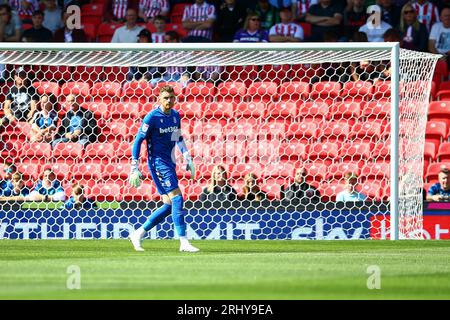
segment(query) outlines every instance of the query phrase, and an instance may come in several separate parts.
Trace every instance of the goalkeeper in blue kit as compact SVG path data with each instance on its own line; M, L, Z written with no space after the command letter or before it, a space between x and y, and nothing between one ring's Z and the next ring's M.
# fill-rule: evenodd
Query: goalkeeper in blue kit
M147 141L148 165L151 176L163 201L163 205L153 212L142 226L130 234L129 238L136 251L144 251L141 244L145 234L171 214L175 228L180 240L180 251L191 252L196 252L200 250L191 245L186 237L186 226L183 209L183 198L178 185L175 158L175 145L177 145L187 162L187 168L191 173L191 178L195 179L195 168L191 157L181 134L180 117L179 113L172 109L175 103L175 95L172 86L165 86L160 89L159 104L149 113L145 117L136 136L132 149L132 162L129 180L130 185L134 187L140 186L142 177L138 164L142 141Z

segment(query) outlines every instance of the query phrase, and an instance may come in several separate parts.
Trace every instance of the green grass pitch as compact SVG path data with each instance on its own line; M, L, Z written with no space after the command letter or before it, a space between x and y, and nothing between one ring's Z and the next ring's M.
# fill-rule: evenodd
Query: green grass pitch
M237 241L192 241L203 251L193 254L178 252L178 240L148 240L144 242L145 252L134 252L129 241L123 240L0 240L0 299L180 299L184 300L201 299L249 299L253 300L276 299L450 299L450 241ZM80 290L69 290L66 285L68 277L67 268L72 265L79 266L81 273ZM379 266L381 288L369 290L367 286L368 277L374 275L368 272L368 266Z

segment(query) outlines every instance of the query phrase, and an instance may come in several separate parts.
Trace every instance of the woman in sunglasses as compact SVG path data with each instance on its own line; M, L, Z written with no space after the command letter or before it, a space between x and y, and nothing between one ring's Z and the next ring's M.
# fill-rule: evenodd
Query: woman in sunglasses
M235 35L233 42L243 42L247 43L256 42L269 42L268 36L268 32L262 29L261 24L261 19L259 15L252 12L247 15L244 25L243 29L238 30Z
M418 21L416 12L414 8L409 4L405 4L402 8L399 28L398 28L401 33L401 47L407 49L425 52L427 51L428 41L428 32L426 26Z

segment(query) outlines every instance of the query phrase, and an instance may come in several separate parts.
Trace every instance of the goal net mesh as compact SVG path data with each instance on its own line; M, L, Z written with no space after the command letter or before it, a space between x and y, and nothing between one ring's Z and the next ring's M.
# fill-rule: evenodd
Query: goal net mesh
M157 106L159 90L164 85L172 85L177 96L176 110L181 114L183 136L193 157L197 170L196 178L192 179L178 150L175 151L179 184L184 197L188 237L210 239L389 239L391 124L391 51L379 49L351 49L242 50L129 50L125 47L121 50L0 50L2 70L1 151L0 238L121 238L143 223L160 200L148 169L146 148L142 148L140 166L145 178L140 188L132 188L127 182L131 159L131 146L144 116ZM421 238L422 222L424 144L430 89L437 56L401 49L399 68L399 225L401 238ZM170 217L150 233L150 238L169 238L175 235ZM84 193L86 206L69 204L71 198L78 199Z

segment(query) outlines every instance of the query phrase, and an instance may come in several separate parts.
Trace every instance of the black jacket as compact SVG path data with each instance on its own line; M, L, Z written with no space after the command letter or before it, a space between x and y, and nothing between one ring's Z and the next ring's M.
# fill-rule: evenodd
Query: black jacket
M97 122L92 112L88 110L80 109L75 113L72 111L68 111L64 117L60 126L57 134L56 139L64 137L66 133L70 132L70 121L73 116L77 115L82 118L82 125L81 123L82 130L82 134L80 135L80 139L84 138L88 139L90 143L96 142L98 135L98 131Z

